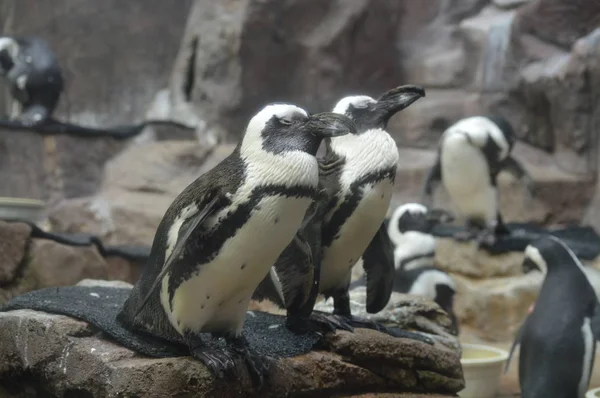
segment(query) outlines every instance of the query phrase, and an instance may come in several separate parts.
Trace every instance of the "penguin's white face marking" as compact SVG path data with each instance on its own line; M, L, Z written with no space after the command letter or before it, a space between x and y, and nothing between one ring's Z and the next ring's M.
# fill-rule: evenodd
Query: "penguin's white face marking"
M447 274L438 270L428 270L421 273L417 279L415 280L408 293L409 294L425 297L433 301L435 301L437 294L436 289L436 285L447 285L451 290L456 291L456 286L454 280Z
M334 113L342 114L346 114L349 109L351 104L355 108L361 109L366 108L371 104L375 104L376 100L371 97L362 95L356 96L348 96L340 100L336 105L333 110Z
M0 51L5 50L7 50L11 57L13 59L17 57L19 49L19 47L17 43L14 39L7 37L0 37Z
M581 374L581 378L578 389L579 393L579 396L583 397L589 385L590 376L592 370L595 351L595 340L591 326L591 321L589 317L586 317L581 328L582 336L583 334L584 349L583 368Z
M525 253L525 258L531 260L537 267L542 274L546 275L548 271L548 267L546 262L538 249L532 245L528 245L525 250L524 255Z
M340 180L342 190L346 192L354 181L367 174L397 166L399 156L396 144L392 137L383 128L373 128L359 134L350 134L330 139L331 150L346 160ZM350 105L356 108L364 108L377 102L372 98L367 96L349 96L339 101L332 112L346 115Z
M262 148L263 139L262 133L269 121L274 117L283 125L290 125L296 120L308 119L308 113L303 109L291 104L272 104L266 106L249 121L242 143L242 152L251 151L265 152Z
M390 219L388 226L388 234L390 238L395 245L399 245L401 242L404 234L399 230L399 220L405 213L420 214L425 215L429 212L426 207L418 203L408 203L397 207L394 211Z

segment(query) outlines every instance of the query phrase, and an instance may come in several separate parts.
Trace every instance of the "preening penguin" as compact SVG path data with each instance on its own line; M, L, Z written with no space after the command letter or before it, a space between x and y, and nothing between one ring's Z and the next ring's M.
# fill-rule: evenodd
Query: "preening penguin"
M38 37L0 37L0 74L7 78L12 96L22 107L18 120L27 125L33 125L44 121L50 118L58 103L64 84L61 69L55 55L46 41Z
M526 178L529 191L531 192L531 179L522 167L510 154L516 140L514 130L508 121L499 116L491 117L476 116L463 119L450 126L441 137L436 162L426 177L423 189L422 202L429 205L435 184L441 181L447 192L458 215L465 219L468 229L467 234L459 233L455 237L461 240L468 239L476 234L488 244L493 245L497 236L511 233L504 224L498 208L497 187L497 176L502 169L511 172L518 178Z
M552 398L583 397L588 386L594 360L596 340L600 335L598 325L598 301L594 291L584 273L582 264L568 246L556 237L548 236L535 241L526 248L522 271L526 273L536 270L541 271L545 276L540 293L533 310L520 329L513 344L505 369L508 369L513 352L517 344L521 344L519 363L519 379L522 397L527 398L547 397Z
M174 201L166 212L157 230L147 265L118 316L118 320L129 329L148 333L167 340L175 340L180 334L187 342L192 356L200 360L218 375L235 370L235 359L240 357L245 360L255 381L260 384L266 371L265 362L248 347L242 332L244 318L251 295L277 258L294 237L310 204L316 195L319 175L316 153L323 138L354 132L354 124L346 116L329 113L310 115L302 109L289 104L272 104L265 107L250 120L244 136L231 155L190 184ZM200 333L210 333L215 337L224 337L228 348L219 351L207 348L201 341Z

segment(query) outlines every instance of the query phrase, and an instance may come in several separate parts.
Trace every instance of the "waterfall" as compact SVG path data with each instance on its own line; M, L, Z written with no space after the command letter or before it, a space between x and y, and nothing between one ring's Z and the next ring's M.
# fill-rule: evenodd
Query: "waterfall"
M505 75L509 54L513 16L511 16L503 19L493 24L489 30L483 55L481 75L482 92L491 92L504 91L506 86Z

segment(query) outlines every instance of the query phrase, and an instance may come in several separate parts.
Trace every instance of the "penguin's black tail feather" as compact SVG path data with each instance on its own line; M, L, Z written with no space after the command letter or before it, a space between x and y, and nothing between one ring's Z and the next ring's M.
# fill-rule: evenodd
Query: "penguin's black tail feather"
M580 259L591 260L600 255L600 237L593 227L589 226L570 225L562 228L552 229L547 228L530 223L511 223L506 225L510 234L496 236L496 242L492 245L482 245L482 248L493 254L500 254L515 251L519 252L524 250L530 243L543 236L552 235L564 241ZM464 230L464 227L460 226L445 224L441 224L434 227L432 234L437 237L452 237L458 232Z
M117 343L140 354L152 357L173 357L189 355L189 349L182 339L181 344L172 343L150 335L130 331L117 321L116 317L131 292L131 288L123 288L100 286L68 286L41 289L17 296L0 306L0 312L27 309L69 316L91 324ZM305 354L321 343L322 335L312 332L299 335L288 330L285 326L285 317L259 311L247 311L243 332L251 348L259 355L274 358L290 357ZM216 339L207 334L201 338L208 347L223 348L227 345L223 339Z

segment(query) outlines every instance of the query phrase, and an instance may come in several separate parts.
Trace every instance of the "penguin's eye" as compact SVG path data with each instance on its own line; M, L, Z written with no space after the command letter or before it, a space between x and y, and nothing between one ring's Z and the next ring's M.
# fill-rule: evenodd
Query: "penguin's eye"
M292 120L291 120L287 118L279 118L279 122L284 125L290 125L292 124Z
M368 108L369 104L368 102L359 102L354 104L354 108L360 109L364 109Z

